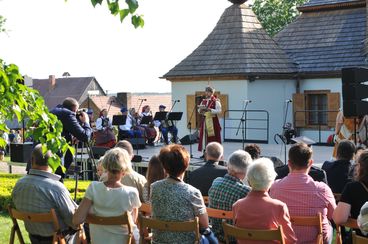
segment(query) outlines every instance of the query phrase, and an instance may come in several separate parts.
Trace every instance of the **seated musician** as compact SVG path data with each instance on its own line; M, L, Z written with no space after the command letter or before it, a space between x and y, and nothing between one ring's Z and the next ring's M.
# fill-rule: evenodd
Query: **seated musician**
M115 146L116 142L115 134L113 133L113 129L112 122L107 116L108 111L106 110L108 109L102 109L100 113L100 117L96 120L96 130L95 132L96 146L102 146L111 148Z
M154 122L155 126L157 126L161 132L164 139L164 143L167 145L169 144L168 137L168 133L170 132L173 138L173 142L176 143L177 143L177 138L178 130L176 126L174 125L173 121L168 121L170 120L166 119L161 121L155 120ZM165 112L165 110L166 106L162 105L160 105L159 108L159 112Z
M153 145L157 135L157 132L155 128L154 127L152 115L152 113L149 105L144 105L146 106L143 106L141 115L140 116L140 126L144 128L145 130L146 141L148 145ZM150 117L148 121L145 122L149 123L141 123L145 121L145 117Z
M118 140L121 140L129 138L139 138L143 137L142 131L138 129L137 124L138 119L137 118L135 110L135 108L128 109L130 110L128 111L124 106L121 110L121 111L123 115L127 115L126 123L124 125L120 125L119 128Z

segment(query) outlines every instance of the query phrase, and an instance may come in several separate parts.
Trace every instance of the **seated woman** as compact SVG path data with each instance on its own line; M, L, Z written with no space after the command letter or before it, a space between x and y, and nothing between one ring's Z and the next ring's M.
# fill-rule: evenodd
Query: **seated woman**
M183 178L190 161L190 156L186 149L182 146L173 144L162 148L159 155L159 159L162 163L168 177L162 180L156 182L151 185L151 193L152 215L154 218L166 221L186 221L194 219L196 216L199 217L200 228L206 230L206 232L211 233L208 227L208 217L203 199L200 191L190 185L183 182ZM194 233L188 232L168 232L153 230L153 243L194 243L195 238Z
M333 214L333 219L336 224L344 224L349 217L355 219L359 216L360 210L364 203L368 201L368 150L364 150L360 155L357 161L355 181L346 184L344 188L339 202ZM357 234L361 235L360 230L356 230Z
M84 222L88 213L94 214L98 216L107 217L118 216L127 211L131 212L133 217L134 222L136 222L138 210L141 204L137 189L120 184L122 176L127 173L132 171L130 159L128 153L124 150L120 148L115 148L108 151L104 157L103 164L108 173L106 182L92 182L87 189L84 197L73 217L73 222L77 225ZM91 242L94 244L105 243L120 243L126 243L127 237L127 230L125 227L117 226L104 226L91 224L90 227ZM135 225L133 229L135 242L139 243L139 231Z
M119 125L119 129L118 138L119 142L121 140L132 138L141 138L143 137L145 132L144 130L145 129L138 126L138 116L135 110L135 108L130 108L128 112L124 106L121 110L122 114L127 116L126 121L124 125Z
M145 203L149 203L150 201L151 184L159 180L166 178L166 172L165 172L161 162L159 161L158 156L154 155L155 156L152 156L148 164L148 166L146 176L147 181L144 186L143 191L143 200Z
M282 226L286 243L296 243L296 237L291 225L289 212L286 204L276 199L272 199L269 195L268 192L276 176L272 161L266 158L260 158L250 165L247 174L247 179L252 189L245 198L241 199L234 203L233 208L235 226L242 228L255 229L275 229L280 225ZM245 243L259 243L243 240L238 240L238 244Z
M113 132L113 128L112 121L108 118L107 113L108 113L107 109L102 109L99 117L96 121L96 129L95 134L96 146L107 147L111 148L115 146L116 142L116 138L114 133Z
M145 105L142 109L142 113L140 115L140 122L139 120L140 127L144 128L146 140L148 145L153 145L154 142L157 136L157 132L155 128L154 127L152 113L149 105Z

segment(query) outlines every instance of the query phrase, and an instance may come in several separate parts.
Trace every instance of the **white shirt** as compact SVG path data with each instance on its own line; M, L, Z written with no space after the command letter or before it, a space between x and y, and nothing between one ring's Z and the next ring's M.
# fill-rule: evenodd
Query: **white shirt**
M98 130L102 130L106 128L106 127L103 126L103 119L107 119L106 118L108 119L108 123L107 127L111 129L113 129L112 122L108 117L104 118L101 118L101 117L97 119L96 122L96 129Z

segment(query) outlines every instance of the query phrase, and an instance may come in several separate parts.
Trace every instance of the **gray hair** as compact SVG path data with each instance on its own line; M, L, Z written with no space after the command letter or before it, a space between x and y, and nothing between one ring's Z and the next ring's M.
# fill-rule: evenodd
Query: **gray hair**
M218 160L223 156L223 151L224 151L223 147L220 143L216 142L210 142L206 147L206 152L207 156Z
M247 178L249 183L252 188L252 190L259 191L268 191L274 181L276 176L277 176L276 172L275 172L273 164L271 160L267 158L262 158L255 160L253 164L251 164L248 170L247 174Z
M126 173L131 173L132 171L132 167L129 155L127 151L121 148L117 147L117 148L110 149L104 156L102 166L109 172L113 173L116 171L122 171Z
M236 173L247 173L247 170L249 166L252 162L252 159L249 153L244 151L245 150L237 150L233 152L229 157L227 165L229 171L232 171Z

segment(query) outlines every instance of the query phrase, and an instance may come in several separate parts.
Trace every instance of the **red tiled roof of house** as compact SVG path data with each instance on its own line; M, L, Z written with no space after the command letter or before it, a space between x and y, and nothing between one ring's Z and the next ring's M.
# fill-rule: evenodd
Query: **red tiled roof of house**
M167 111L171 109L172 103L172 98L171 94L162 94L158 93L156 94L132 94L130 99L131 103L130 103L132 107L138 109L139 106L141 101L141 100L138 99L147 99L147 100L143 102L139 110L140 110L139 113L143 112L142 111L142 107L146 105L150 105L153 116L159 109L159 105L165 105Z

